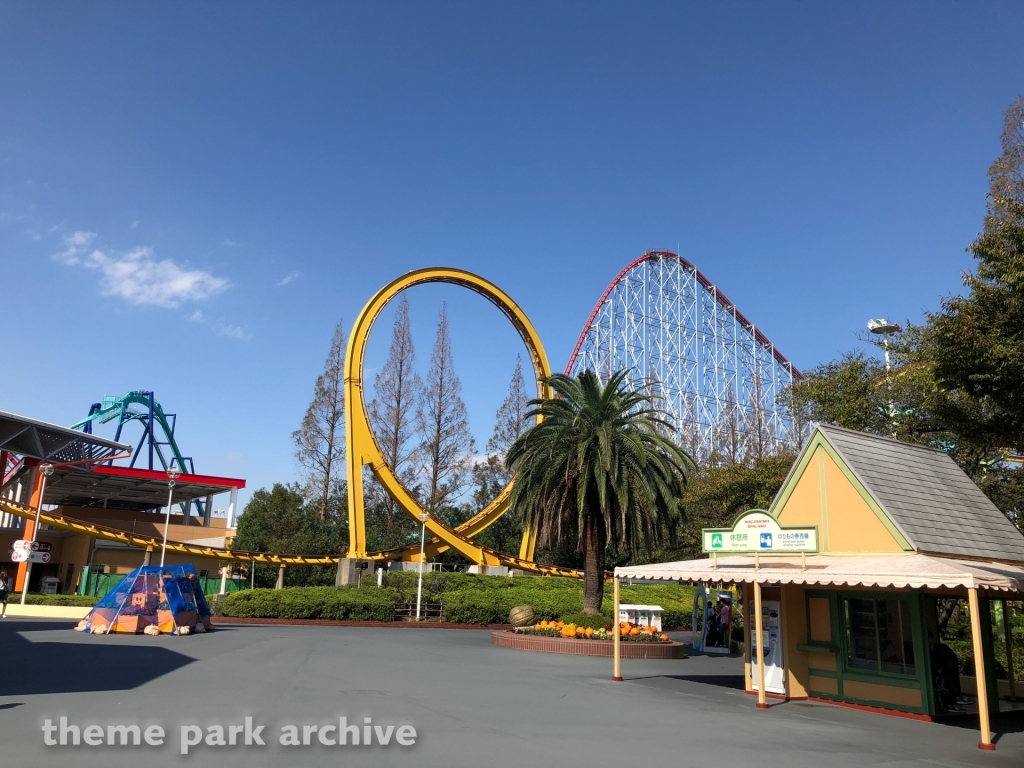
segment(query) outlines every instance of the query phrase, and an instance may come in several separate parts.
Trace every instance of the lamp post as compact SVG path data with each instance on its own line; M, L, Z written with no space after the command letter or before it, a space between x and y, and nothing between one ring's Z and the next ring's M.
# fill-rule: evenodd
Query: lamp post
M164 567L167 540L172 501L173 491L177 477L181 474L180 470L170 465L166 471L169 479L168 484L169 491L163 536L163 542L161 555L160 566Z
M34 526L31 541L36 542L40 523L41 507L43 503L46 482L48 477L53 473L54 469L53 465L49 463L44 463L39 466L38 470L42 476L40 488L40 492L37 504ZM30 547L27 553L28 559L26 565L26 572L21 597L21 605L25 605L29 586L33 561L31 560L33 551Z
M425 540L425 525L430 516L428 511L422 511L419 516L422 525L421 530L421 541L419 565L419 570L416 611L416 620L419 621L421 614L421 600L423 577L423 568Z
M869 320L867 326L870 332L877 335L882 335L887 378L888 380L891 370L890 357L888 345L888 338L890 333L897 333L902 331L901 326L895 322L890 322L882 318ZM888 409L890 425L893 429L893 437L896 437L894 426L895 418L894 402L891 398L891 385L890 388L890 398L888 402Z

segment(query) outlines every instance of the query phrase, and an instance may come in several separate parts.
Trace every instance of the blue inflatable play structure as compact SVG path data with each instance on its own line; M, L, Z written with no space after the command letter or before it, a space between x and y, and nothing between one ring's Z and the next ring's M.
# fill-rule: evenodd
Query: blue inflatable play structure
M211 614L194 567L188 565L143 566L131 572L110 592L103 597L78 627L81 631L94 634L123 633L168 634L183 635L212 629Z

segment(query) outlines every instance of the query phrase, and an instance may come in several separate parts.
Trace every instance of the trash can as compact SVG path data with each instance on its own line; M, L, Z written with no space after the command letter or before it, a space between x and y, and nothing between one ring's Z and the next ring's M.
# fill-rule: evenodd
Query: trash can
M41 594L58 594L60 583L60 579L56 577L44 577L41 581Z

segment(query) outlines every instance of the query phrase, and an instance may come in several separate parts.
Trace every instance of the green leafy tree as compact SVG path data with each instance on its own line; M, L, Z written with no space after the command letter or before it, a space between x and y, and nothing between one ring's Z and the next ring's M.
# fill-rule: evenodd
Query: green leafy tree
M343 484L327 502L325 519L321 517L321 504L308 505L299 485L275 484L271 490L261 489L255 492L238 520L237 532L232 544L233 549L282 554L333 554L342 552L348 541L347 516L347 498ZM293 566L286 569L285 585L294 586L334 583L336 569L332 566ZM271 587L276 583L277 566L257 565L255 579L257 586Z
M702 558L701 529L709 527L728 527L740 513L753 508L767 509L782 486L796 457L791 455L765 456L750 463L698 468L690 477L681 501L687 515L686 525L680 527L676 545L658 550L649 558L653 562L659 562Z
M606 551L610 543L619 551L649 550L673 533L684 512L679 501L694 464L684 450L667 437L670 428L649 394L628 389L625 371L615 372L604 386L593 371L585 371L573 378L558 373L548 380L556 395L553 399L532 399L529 417L541 416L543 420L526 430L509 449L505 466L516 475L511 504L526 526L536 525L539 544L557 547L574 540L584 556L584 613L599 614L603 597Z
M1003 151L989 169L990 189L983 231L967 250L977 259L977 270L963 277L969 294L945 299L941 312L929 318L933 339L936 382L952 396L940 405L939 412L950 428L977 444L993 444L1024 452L1024 270L1024 98L1018 97L1006 112L1002 140Z

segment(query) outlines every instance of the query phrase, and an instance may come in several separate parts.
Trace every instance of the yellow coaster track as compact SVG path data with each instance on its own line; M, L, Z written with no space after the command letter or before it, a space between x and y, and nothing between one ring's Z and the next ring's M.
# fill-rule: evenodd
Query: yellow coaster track
M338 565L339 555L293 555L228 549L168 540L167 551L190 555L244 563L256 563L274 565ZM142 535L65 516L42 512L39 519L41 524L129 546L156 551L162 547L162 539ZM483 548L486 552L504 565L540 575L553 575L571 577L581 577L581 572L569 569L538 565ZM0 511L28 519L35 519L35 510L0 497ZM396 559L380 557L374 559Z

